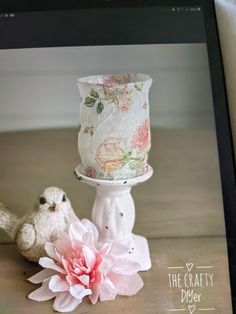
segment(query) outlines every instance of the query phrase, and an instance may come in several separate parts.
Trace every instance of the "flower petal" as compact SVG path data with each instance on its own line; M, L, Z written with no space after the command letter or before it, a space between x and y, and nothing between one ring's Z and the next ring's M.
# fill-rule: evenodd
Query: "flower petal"
M89 284L90 279L89 275L84 274L84 275L79 276L78 278L83 285L88 286Z
M139 270L140 272L141 268L140 265L136 262L129 260L126 258L117 258L116 260L116 264L113 268L112 271L115 273L117 273L130 276L131 275L136 274Z
M94 285L93 284L92 293L93 294L89 295L89 298L92 304L96 304L97 300L98 301L99 294L100 292L99 287L98 285Z
M108 276L114 285L116 290L118 294L130 296L136 294L143 286L143 282L140 276L137 274L129 276L117 274L112 272L108 274Z
M112 243L106 243L102 244L102 245L99 250L99 254L105 254L105 255L109 253L110 253L112 245Z
M100 287L100 299L101 301L114 300L117 294L117 293L113 284L109 278L106 278Z
M92 233L93 235L94 240L97 241L99 236L98 231L98 230L95 224L93 224L90 220L86 219L82 219L81 222L85 228L86 228L88 232Z
M82 249L84 257L86 262L86 266L91 268L91 269L93 268L96 261L96 257L93 251L89 248L85 246Z
M48 280L44 282L43 282L42 286L31 293L28 296L29 299L37 301L43 301L48 300L56 296L56 293L53 292L49 289L48 284L49 281Z
M56 251L57 255L61 256L67 253L68 249L72 248L71 247L71 242L69 236L69 234L63 231L57 234L57 238L55 242L54 242L56 249Z
M62 257L62 263L65 270L67 274L70 274L72 270L71 271L71 266L68 260L63 256Z
M56 251L55 245L53 243L47 242L44 247L46 252L50 258L55 259L53 260L61 261L58 259L58 255Z
M116 262L115 258L112 258L114 257L108 255L104 255L103 257L102 255L102 261L98 268L101 273L106 274L113 269L113 268L116 264Z
M36 284L40 283L44 280L53 275L57 272L56 271L51 269L43 269L43 270L37 273L29 278L28 277L28 281L30 281L32 283Z
M95 241L92 233L91 232L88 232L84 233L84 234L82 238L82 242L85 243L83 244L87 246L95 252L97 252L97 248L95 246Z
M91 294L93 292L89 289L86 289L83 285L77 284L75 285L70 287L70 293L73 297L77 299L81 299L86 296Z
M64 292L57 295L53 304L53 308L55 311L64 312L69 312L74 310L82 301L82 299L76 299L73 297L68 293Z
M121 241L116 241L112 242L111 250L110 254L113 256L119 256L124 255L126 256L129 250L131 243L130 239L125 240L127 241L122 241L122 244Z
M49 282L49 288L54 292L58 292L67 291L69 290L69 286L68 282L64 279L63 279L59 276L57 275L53 275L55 276L52 276Z
M79 220L75 222L70 224L69 229L69 236L72 241L75 240L77 241L82 239L83 234L87 231L86 229L80 221Z
M39 263L42 267L55 270L61 273L65 274L65 272L62 268L57 265L56 264L53 259L46 257L42 257L39 259Z

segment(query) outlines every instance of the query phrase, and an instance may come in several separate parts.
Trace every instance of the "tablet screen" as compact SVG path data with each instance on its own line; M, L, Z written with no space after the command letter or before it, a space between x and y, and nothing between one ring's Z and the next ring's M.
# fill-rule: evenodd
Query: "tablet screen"
M153 176L146 182L131 188L136 210L136 216L133 233L147 237L151 256L152 268L140 274L145 283L142 291L132 298L117 298L114 302L102 303L93 307L94 312L157 313L232 313L225 225L213 98L204 20L202 7L174 7L156 8L117 8L113 18L123 17L122 36L108 13L109 9L100 10L96 17L89 10L84 13L80 11L12 12L2 14L0 20L4 34L0 54L0 199L20 217L33 207L38 194L46 187L52 185L62 187L66 192L78 217L91 219L91 211L94 198L94 187L77 182L73 176L73 170L80 161L77 142L80 120L81 97L77 85L77 78L96 75L139 73L148 75L153 79L148 103L143 103L144 110L150 110L151 136L151 145L148 162L153 169ZM90 25L88 34L85 25L76 36L76 15L85 16L95 25L99 15L107 19L107 25L100 28L101 33ZM50 38L53 24L46 39L44 31L51 20L58 22L58 16L64 25L65 35L61 27L58 36ZM17 26L25 32L31 19L35 36L15 36ZM10 303L9 299L0 297L5 309L16 309L20 302L29 302L16 299L15 303ZM13 241L1 230L1 244ZM119 114L125 115L129 105L129 95L121 101L128 107ZM45 22L40 33L36 28L41 17ZM156 23L159 27L152 28L150 20L155 12ZM68 20L72 20L73 28L68 38ZM140 24L129 22L135 17L139 16ZM88 137L94 136L86 128L79 131L89 133ZM114 134L109 132L108 137L114 138ZM88 304L82 304L83 309L87 308ZM9 31L12 37L6 36ZM22 298L26 291L22 291Z

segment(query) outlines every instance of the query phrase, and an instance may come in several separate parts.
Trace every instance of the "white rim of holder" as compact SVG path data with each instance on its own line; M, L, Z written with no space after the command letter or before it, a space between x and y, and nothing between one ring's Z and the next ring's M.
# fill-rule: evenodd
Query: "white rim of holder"
M75 168L74 173L75 177L80 181L84 181L88 184L94 186L104 185L111 186L122 186L126 185L129 186L133 186L146 181L153 175L153 168L149 165L147 165L147 169L145 173L142 175L133 178L114 180L98 179L89 177L83 174L81 171L82 165L81 167L81 164Z

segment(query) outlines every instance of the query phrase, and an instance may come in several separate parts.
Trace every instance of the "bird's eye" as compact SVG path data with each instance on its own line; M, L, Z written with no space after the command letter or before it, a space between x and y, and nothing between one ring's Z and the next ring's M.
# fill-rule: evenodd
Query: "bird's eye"
M46 198L44 197L40 197L39 199L39 203L42 205L46 204L47 202Z
M62 200L64 203L66 201L66 197L64 193Z

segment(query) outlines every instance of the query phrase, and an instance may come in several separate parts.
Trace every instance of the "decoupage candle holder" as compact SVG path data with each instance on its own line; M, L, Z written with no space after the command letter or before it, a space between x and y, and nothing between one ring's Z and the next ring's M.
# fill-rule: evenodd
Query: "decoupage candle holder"
M151 142L148 95L152 80L148 75L140 74L124 74L120 75L103 75L86 77L78 80L78 85L82 101L80 107L80 125L78 137L78 146L81 163L75 170L76 177L83 182L96 187L96 195L92 211L92 220L97 225L99 232L99 241L106 242L119 240L125 242L129 241L129 249L127 253L129 258L138 262L143 270L150 270L151 262L147 240L143 237L132 233L135 220L135 208L133 199L130 193L132 186L145 181L151 177L153 170L147 163Z

